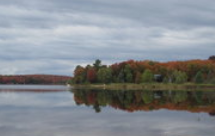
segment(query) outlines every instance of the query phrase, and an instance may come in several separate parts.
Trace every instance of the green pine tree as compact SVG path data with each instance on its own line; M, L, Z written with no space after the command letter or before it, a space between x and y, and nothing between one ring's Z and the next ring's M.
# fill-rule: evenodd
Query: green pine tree
M203 75L201 71L198 71L195 77L195 83L196 83L198 84L203 83L204 79L203 81Z
M150 83L154 81L154 76L152 72L151 71L151 70L146 69L142 75L142 83Z

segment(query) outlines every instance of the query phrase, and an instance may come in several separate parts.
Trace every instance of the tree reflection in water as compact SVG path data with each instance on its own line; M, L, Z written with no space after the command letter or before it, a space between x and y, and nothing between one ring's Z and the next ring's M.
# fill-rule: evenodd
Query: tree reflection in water
M141 111L149 111L162 109L175 110L185 110L191 112L205 112L210 114L208 115L214 116L215 114L215 92L205 91L145 91L135 91L127 90L129 91L111 90L71 90L74 94L74 99L77 105L81 105L92 106L95 110L97 112L101 112L101 108L103 107L110 106L116 109L119 109L130 112Z

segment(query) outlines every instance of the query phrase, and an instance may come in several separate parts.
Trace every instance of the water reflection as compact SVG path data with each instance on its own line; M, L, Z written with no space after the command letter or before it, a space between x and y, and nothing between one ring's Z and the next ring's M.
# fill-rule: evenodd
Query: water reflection
M214 136L214 128L215 118L210 116L206 113L193 113L185 111L173 111L164 109L156 110L156 103L160 103L161 98L168 94L167 91L163 94L159 92L143 92L147 94L143 96L142 92L130 91L131 92L123 91L95 91L73 90L74 94L68 91L64 91L68 88L62 86L62 90L57 92L49 90L61 90L56 86L30 86L26 89L27 86L0 86L1 89L6 88L11 91L0 91L0 136L74 136L108 136L112 135L117 136L132 136L130 135L141 136L143 135L150 136ZM195 98L199 104L192 106L202 108L207 107L213 103L213 93L205 94L206 92L198 94ZM189 92L185 97L179 99L180 94L174 101L171 96L176 95L175 92L169 92L169 97L166 97L166 101L172 101L179 105L190 98L194 99L194 95L193 92ZM140 112L126 112L112 108L108 105L120 109L133 111L140 110ZM149 105L149 104L153 105L148 109L152 112L145 112L144 105ZM99 115L84 104L95 108L98 112L102 110ZM44 90L43 93L31 90ZM77 106L75 103L79 104L83 106ZM134 104L140 104L136 106L136 110ZM20 91L24 89L25 91Z
M112 90L114 91L108 90L73 90L74 95L74 99L77 105L81 105L83 104L87 106L93 106L93 107L96 112L101 112L101 108L103 107L110 106L116 109L119 109L124 110L129 112L140 111L149 111L162 109L175 110L183 110L191 112L205 112L213 116L215 115L215 92L203 91L126 91Z
M0 92L37 92L35 93L40 92L57 92L69 90L70 89L66 86L62 85L0 85Z
M73 96L67 90L69 89L65 86L59 85L0 85L0 108L4 107L5 108L22 108L20 109L27 108L38 108L36 107L44 108L48 107L49 108L63 106L70 106L74 103L75 104L72 99ZM67 102L70 101L70 103ZM66 93L67 95L64 94Z

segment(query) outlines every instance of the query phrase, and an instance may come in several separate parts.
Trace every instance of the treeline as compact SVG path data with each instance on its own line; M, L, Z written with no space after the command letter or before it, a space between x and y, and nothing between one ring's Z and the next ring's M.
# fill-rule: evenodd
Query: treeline
M7 75L6 76L0 75L0 84L65 84L72 78L68 76L49 75L9 75L11 76Z
M92 83L149 83L155 82L172 83L177 83L179 84L188 82L201 83L206 83L215 84L215 56L211 56L208 60L199 60L177 61L165 62L147 61L149 60L141 61L137 61L131 60L113 64L108 66L102 64L101 60L96 60L93 65L88 65L84 67L79 65L75 68L74 73L73 83L77 84Z

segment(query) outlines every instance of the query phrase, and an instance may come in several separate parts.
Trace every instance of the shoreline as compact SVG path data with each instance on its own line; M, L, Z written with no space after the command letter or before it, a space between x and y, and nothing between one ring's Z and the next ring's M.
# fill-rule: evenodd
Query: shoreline
M184 90L191 91L191 90L195 91L199 90L206 91L215 91L215 85L213 84L195 84L191 83L179 84L170 84L172 83L167 84L159 83L141 84L123 83L114 83L110 84L72 84L71 86L75 88L73 89L93 89L97 90L101 89L106 90L162 90L160 91L169 90Z

